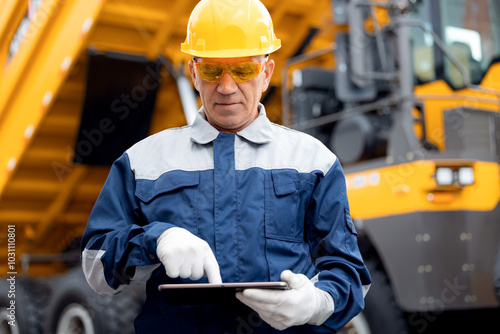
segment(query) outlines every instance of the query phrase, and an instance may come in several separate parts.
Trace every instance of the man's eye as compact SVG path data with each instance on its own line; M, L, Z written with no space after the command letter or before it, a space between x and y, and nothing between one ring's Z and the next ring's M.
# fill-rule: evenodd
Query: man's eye
M253 74L255 73L253 69L245 66L246 67L238 67L233 69L232 72L235 75L243 79L248 78L250 78L255 75Z
M251 67L244 65L240 66L239 66L232 68L233 73L240 74L249 74L253 73L253 69Z
M213 76L220 75L220 74L222 71L221 69L215 66L204 66L201 70L202 74L207 75Z
M236 74L237 75L249 75L253 74L253 71L249 70L237 70L232 72Z
M245 80L249 80L253 78L254 76L253 72L236 72L235 75L241 79Z

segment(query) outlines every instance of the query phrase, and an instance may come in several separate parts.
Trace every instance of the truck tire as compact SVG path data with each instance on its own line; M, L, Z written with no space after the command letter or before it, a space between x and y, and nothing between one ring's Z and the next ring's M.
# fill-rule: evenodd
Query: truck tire
M410 333L409 325L404 313L396 303L394 295L388 279L380 264L373 260L367 259L365 263L370 272L372 280L371 288L365 298L365 308L362 314L368 323L370 328L371 334L406 334Z
M43 328L44 304L50 292L48 286L41 282L25 278L15 277L10 283L6 277L0 283L0 333L4 334L43 334Z
M363 312L362 312L355 317L343 328L337 333L339 334L372 334L372 332L367 321L365 316Z
M498 300L500 303L500 246L499 246L496 257L496 260L494 265L493 278L493 286Z
M77 267L61 278L54 288L54 292L47 311L46 333L53 334L71 334L75 333L84 334L135 334L134 321L142 306L144 298L143 290L133 288L114 296L105 296L99 295L92 290L86 281L81 269Z

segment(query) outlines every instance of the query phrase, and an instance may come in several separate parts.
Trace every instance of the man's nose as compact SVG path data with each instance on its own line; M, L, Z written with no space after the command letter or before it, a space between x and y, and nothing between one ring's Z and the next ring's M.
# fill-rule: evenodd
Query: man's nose
M218 85L217 89L219 93L227 95L227 94L231 94L237 91L238 87L236 83L229 73L224 73Z

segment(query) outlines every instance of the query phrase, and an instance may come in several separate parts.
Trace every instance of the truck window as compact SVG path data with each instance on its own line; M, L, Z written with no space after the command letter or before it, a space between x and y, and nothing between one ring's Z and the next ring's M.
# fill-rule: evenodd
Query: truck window
M492 63L500 60L500 2L493 0L445 0L437 2L421 1L412 13L412 17L423 21L436 31L448 49L463 66L472 84L479 84ZM414 69L416 85L444 78L453 89L460 89L465 87L464 77L458 68L433 45L433 38L428 33L423 33L421 29L412 28L411 32Z
M440 2L442 5L441 13L442 29L442 38L450 50L466 69L470 77L471 83L476 84L480 83L484 75L493 61L500 56L500 27L498 23L499 11L500 4L496 0L446 0ZM463 79L458 70L447 58L444 62L445 77L450 82L453 87L458 88L464 87Z

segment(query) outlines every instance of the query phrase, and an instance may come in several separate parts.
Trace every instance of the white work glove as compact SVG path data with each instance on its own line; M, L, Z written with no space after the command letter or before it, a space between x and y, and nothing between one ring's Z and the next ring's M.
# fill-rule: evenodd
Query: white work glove
M334 301L330 294L315 287L313 283L304 275L300 274L294 274L290 270L286 270L281 273L281 280L287 282L289 286L289 290L258 289L246 289L242 292L238 292L236 296L239 300L257 312L264 321L276 329L283 330L289 327L303 324L320 325L328 319L334 310Z
M219 266L213 253L207 242L190 233L185 229L177 227L172 227L163 232L157 239L157 255L159 259L163 264L169 277L174 278L180 277L185 278L189 278L192 280L198 280L204 275L208 277L209 283L222 283Z

